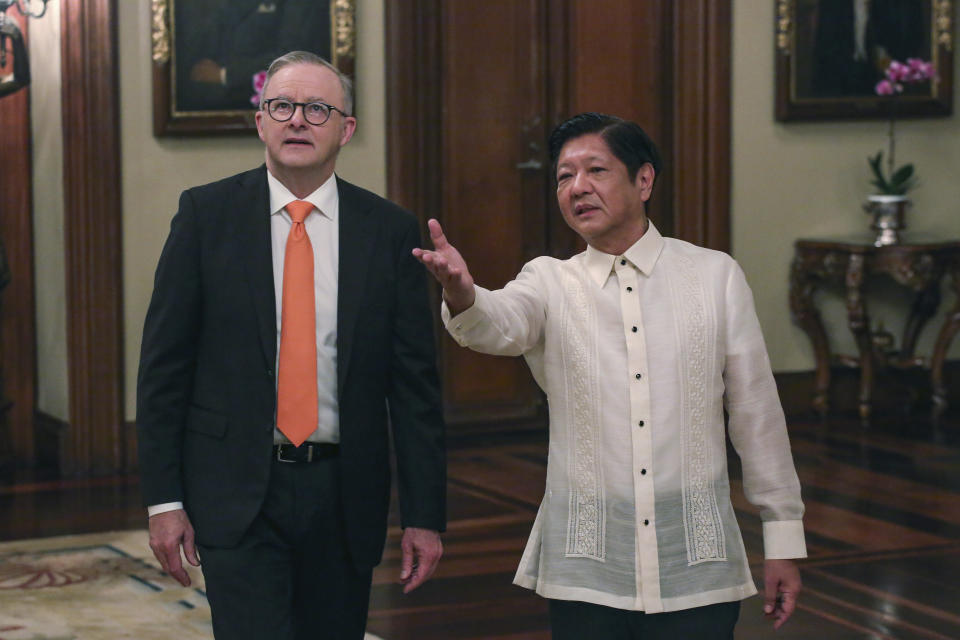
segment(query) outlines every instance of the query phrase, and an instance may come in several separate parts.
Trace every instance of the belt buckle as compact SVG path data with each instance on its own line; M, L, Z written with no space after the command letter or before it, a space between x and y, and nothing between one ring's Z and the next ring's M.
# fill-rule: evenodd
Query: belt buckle
M284 458L282 454L285 445L280 443L277 447L277 452L276 457L277 461L288 463L294 463L297 461Z

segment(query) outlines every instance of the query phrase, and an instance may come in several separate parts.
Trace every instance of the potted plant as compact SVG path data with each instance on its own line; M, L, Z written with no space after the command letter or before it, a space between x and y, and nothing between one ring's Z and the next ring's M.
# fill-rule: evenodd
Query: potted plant
M890 101L890 116L888 130L888 143L886 171L884 171L884 154L882 150L868 157L868 163L873 177L871 183L877 190L875 194L870 195L863 209L874 217L871 228L879 232L874 245L881 246L899 243L899 231L905 228L905 215L911 204L906 193L916 185L916 175L912 162L896 168L895 159L895 143L896 99L904 90L905 85L926 82L935 77L933 64L917 58L910 58L904 63L892 59L885 70L885 77L875 86L875 93L880 96L888 96Z

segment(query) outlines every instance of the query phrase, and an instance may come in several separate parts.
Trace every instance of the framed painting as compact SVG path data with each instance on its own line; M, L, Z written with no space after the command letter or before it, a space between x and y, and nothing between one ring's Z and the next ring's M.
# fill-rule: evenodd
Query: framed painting
M355 0L151 0L152 24L153 127L155 137L228 134L255 130L254 114L257 108L257 79L274 58L290 51L301 50L313 52L328 60L349 76L354 77L356 32L355 25Z
M778 121L888 118L894 105L898 116L946 116L952 113L953 91L953 0L775 0L775 51L776 81L775 114ZM911 60L933 63L933 79L903 84L903 92L894 100L879 87L892 61L904 63Z

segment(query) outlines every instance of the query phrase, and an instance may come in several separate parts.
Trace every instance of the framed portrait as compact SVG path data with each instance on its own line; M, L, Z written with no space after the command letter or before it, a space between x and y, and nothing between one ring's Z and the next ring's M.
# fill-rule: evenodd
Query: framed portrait
M946 116L952 113L953 91L953 38L954 0L775 0L775 51L776 81L775 114L778 121L889 118L894 107L898 116ZM911 59L932 63L934 72L932 79L902 84L903 92L891 97L878 88L892 60L904 63Z
M152 20L153 126L155 137L228 134L255 130L254 116L264 73L272 60L289 51L300 50L313 52L328 60L349 76L354 77L356 31L355 26L355 0L150 0Z

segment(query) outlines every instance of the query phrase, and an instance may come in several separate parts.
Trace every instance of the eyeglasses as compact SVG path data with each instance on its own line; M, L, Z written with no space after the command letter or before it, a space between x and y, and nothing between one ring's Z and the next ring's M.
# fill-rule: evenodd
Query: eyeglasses
M294 102L281 98L272 98L263 101L263 109L275 120L279 122L286 122L292 118L297 107L301 107L304 119L310 124L319 126L327 122L334 110L345 117L349 117L347 113L337 107L321 102L304 103L300 102Z

